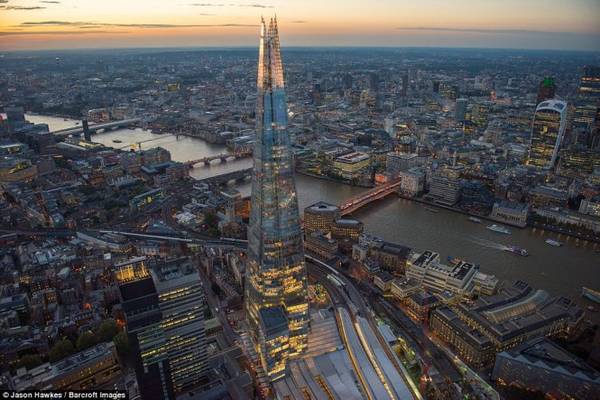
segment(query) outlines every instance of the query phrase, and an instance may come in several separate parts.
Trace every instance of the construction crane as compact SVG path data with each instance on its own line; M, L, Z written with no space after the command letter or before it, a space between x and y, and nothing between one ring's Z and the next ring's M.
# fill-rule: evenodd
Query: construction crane
M142 143L145 143L162 139L166 137L171 137L176 135L172 134L169 134L167 135L160 135L159 137L145 140L134 143L120 147L120 149L124 149L129 147L131 150L135 151L137 147L137 151L141 151Z

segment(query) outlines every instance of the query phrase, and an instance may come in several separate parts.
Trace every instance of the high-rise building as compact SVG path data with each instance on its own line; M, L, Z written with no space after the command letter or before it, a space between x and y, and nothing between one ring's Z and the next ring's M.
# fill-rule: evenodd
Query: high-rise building
M579 94L593 97L600 98L600 66L586 66L580 81Z
M206 301L198 272L187 258L182 258L159 263L151 272L158 293L159 307L162 313L161 325L167 340L167 351L174 393L182 393L206 383L207 359L206 339L204 321L204 314Z
M187 259L179 259L160 263L150 268L145 257L138 257L115 266L115 273L126 318L126 328L134 355L136 376L142 399L173 399L178 395L206 383L207 359L204 317L205 299L198 274Z
M402 86L401 95L402 97L406 97L408 92L409 78L408 74L404 74L402 77Z
M379 74L375 71L371 71L368 76L369 81L369 90L374 93L379 91L380 79Z
M343 88L346 89L351 89L353 84L353 77L351 73L345 73L343 77Z
M567 106L565 102L557 100L548 100L539 104L536 109L532 129L529 152L526 164L533 166L546 169L552 169L556 162L558 153L563 139L566 127L566 122Z
M122 307L125 314L127 335L132 349L135 370L141 397L145 400L175 399L170 367L168 357L168 345L161 322L163 316L159 303L159 296L148 268L144 257L140 257L115 265L115 275L119 289Z
M455 113L455 117L456 121L460 122L464 122L465 120L467 108L467 99L465 98L460 98L456 100Z
M536 104L538 104L544 101L554 99L556 91L556 86L554 80L554 78L550 77L545 77L540 83L538 87L537 100Z
M256 116L257 124L257 137L253 155L254 167L252 178L252 205L248 235L248 262L245 292L245 305L251 337L265 373L272 381L284 376L288 359L298 356L306 349L309 325L306 271L303 250L303 245L294 175L293 158L289 136L287 132L287 107L277 22L273 18L267 27L263 19L261 27L257 83L258 90Z
M585 66L581 79L577 97L574 103L574 112L572 120L572 129L583 133L586 138L588 147L593 148L600 148L600 67Z

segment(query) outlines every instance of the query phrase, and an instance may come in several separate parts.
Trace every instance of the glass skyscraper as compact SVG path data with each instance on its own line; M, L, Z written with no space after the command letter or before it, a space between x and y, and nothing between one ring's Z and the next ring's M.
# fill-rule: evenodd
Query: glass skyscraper
M245 289L245 304L251 336L263 368L270 379L275 380L285 375L287 360L300 354L306 349L309 319L308 314L307 285L302 238L294 174L293 156L287 126L287 107L277 22L273 18L267 26L263 19L261 26L257 83L258 92L256 111L256 125L257 137L254 149L254 169L252 177L251 213L248 235L248 264Z
M549 100L541 103L537 106L534 118L530 142L530 148L526 164L545 169L550 169L554 167L566 128L566 116L567 108L565 102L556 100Z

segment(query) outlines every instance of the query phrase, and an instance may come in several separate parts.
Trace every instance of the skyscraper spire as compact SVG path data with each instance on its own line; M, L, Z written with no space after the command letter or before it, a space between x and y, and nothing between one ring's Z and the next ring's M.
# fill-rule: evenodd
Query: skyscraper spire
M307 346L308 318L307 286L300 221L294 175L293 156L287 128L287 108L277 23L275 19L270 19L268 29L263 19L261 25L257 86L256 131L257 135L254 151L254 168L252 180L252 206L248 236L248 264L245 291L245 307L252 337L264 370L270 378L274 380L284 376L288 359L302 353Z

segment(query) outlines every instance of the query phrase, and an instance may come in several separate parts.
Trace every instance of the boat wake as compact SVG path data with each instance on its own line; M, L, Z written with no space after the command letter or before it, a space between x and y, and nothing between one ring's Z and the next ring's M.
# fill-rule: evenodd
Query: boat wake
M506 250L508 246L495 242L485 239L478 237L472 236L468 239L473 243L474 243L483 247L500 250Z

